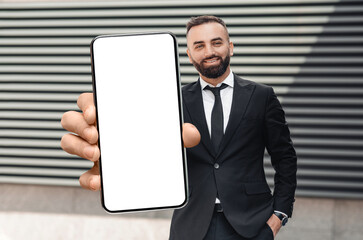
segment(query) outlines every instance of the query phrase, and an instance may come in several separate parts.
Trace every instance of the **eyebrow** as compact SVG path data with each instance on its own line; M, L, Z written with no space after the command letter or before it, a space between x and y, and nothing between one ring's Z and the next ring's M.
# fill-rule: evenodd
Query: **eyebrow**
M215 37L217 38L213 38L211 41L211 42L219 40L222 41L224 40L220 37ZM202 43L204 43L204 41L196 41L192 44L194 45Z
M199 43L204 43L204 41L196 41L192 44L194 45L201 44Z
M224 40L220 37L218 37L213 39L210 41L215 41L219 40L223 41Z

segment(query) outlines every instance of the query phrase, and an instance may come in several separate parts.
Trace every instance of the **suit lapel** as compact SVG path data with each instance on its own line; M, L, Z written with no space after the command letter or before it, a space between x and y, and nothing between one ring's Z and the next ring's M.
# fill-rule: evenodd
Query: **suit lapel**
M234 74L234 87L231 111L225 134L223 138L218 152L217 157L221 154L228 144L235 132L237 127L238 127L241 120L244 115L255 87L254 85L250 84L251 83L240 78Z
M201 136L201 141L212 156L215 156L215 151L213 150L213 146L211 141L207 124L206 120L201 89L200 81L198 80L195 85L191 87L191 88L184 92L184 102L186 105L192 119L193 123L197 128L200 132Z

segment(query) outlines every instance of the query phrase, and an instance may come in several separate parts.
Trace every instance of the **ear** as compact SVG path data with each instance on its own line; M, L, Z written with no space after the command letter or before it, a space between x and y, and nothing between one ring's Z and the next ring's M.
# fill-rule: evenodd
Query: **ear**
M233 56L233 49L234 47L233 42L230 41L229 44L229 50L230 56Z
M189 62L192 63L193 63L190 53L189 49L187 47L187 51L186 51L189 58Z

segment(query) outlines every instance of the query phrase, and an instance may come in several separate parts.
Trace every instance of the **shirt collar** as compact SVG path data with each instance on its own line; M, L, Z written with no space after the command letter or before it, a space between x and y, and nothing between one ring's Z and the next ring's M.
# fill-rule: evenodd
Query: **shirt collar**
M223 83L233 88L234 86L234 76L232 71L230 71L229 75L220 83L215 87L217 87L221 86L222 84ZM200 82L202 90L208 85L211 87L214 87L214 86L208 83L204 80L202 79L204 78L200 77Z

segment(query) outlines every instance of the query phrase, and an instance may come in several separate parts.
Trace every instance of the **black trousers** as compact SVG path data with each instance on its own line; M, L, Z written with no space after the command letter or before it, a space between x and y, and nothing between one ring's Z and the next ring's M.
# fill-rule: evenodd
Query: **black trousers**
M256 237L250 238L245 238L239 235L233 228L223 214L223 210L218 203L215 208L211 222L208 230L206 235L203 240L272 240L274 239L272 230L270 228L266 223L264 227Z

